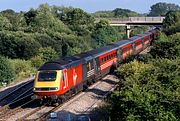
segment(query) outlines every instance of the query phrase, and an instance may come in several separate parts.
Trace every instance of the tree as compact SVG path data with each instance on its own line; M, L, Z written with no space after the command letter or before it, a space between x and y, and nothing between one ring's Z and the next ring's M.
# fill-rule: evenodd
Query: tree
M111 11L98 11L92 14L92 15L96 17L105 18L113 18L114 17L114 13Z
M71 30L61 21L55 16L54 15L52 12L51 7L47 4L43 4L35 11L31 10L27 13L25 17L26 17L26 21L29 25L30 26L29 30L33 32L44 33L50 34L48 33L50 32L60 32L64 33L62 32L69 34L71 33Z
M3 17L0 13L0 31L5 30L10 30L12 27L12 25L9 20L5 17Z
M120 36L116 29L109 25L108 21L104 20L101 20L100 22L96 24L95 29L96 30L92 33L93 43L93 47L95 48L105 46L107 44L114 42L118 40Z
M111 12L113 12L115 17L129 17L138 16L139 14L133 11L126 9L116 8L116 9Z
M86 36L90 34L93 29L94 25L94 23L95 19L89 14L85 12L81 9L77 8L72 8L56 7L56 13L60 20L64 22L65 24L69 26L72 31L73 31L78 35L82 36Z
M39 56L41 56L43 60L48 61L53 60L59 57L58 56L58 55L56 51L50 47L45 47L47 48L39 48L38 55Z
M1 31L0 34L0 54L6 56L10 57L11 58L15 58L28 59L28 58L33 56L37 54L38 50L41 46L39 43L40 42L35 41L33 36L30 34L26 34L20 31L18 32Z
M179 5L174 4L170 3L161 2L157 3L156 4L151 6L151 9L149 14L147 15L150 16L165 16L167 12L173 10L171 11L176 10L180 10L180 9Z
M169 11L166 15L166 17L163 22L163 30L167 35L171 35L177 33L175 32L180 32L180 11Z
M8 9L1 12L1 14L5 17L7 18L11 25L11 28L9 30L13 31L17 31L20 30L25 31L23 30L27 27L24 16L24 13L20 12L22 13L17 13L10 9Z
M30 25L30 23L34 22L34 20L37 14L37 11L33 9L30 9L29 11L24 14L24 17L26 21L27 26L28 25Z

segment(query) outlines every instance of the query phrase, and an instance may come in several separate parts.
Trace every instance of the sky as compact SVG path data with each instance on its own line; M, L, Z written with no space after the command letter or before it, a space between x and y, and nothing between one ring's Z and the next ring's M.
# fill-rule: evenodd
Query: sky
M31 8L37 8L40 4L47 3L50 5L63 6L67 7L71 6L76 8L80 8L87 12L91 13L102 10L112 10L116 8L120 8L129 9L135 11L139 13L148 13L150 10L150 6L151 6L159 2L174 3L180 6L180 0L0 0L0 11L8 9L11 9L17 12L22 11L27 11Z

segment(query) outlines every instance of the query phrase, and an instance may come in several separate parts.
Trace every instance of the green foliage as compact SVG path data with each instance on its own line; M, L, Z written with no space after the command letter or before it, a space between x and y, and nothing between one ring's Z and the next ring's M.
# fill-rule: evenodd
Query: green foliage
M56 13L60 20L62 20L65 24L69 26L69 28L77 34L77 35L82 36L86 36L91 33L92 29L93 31L94 23L94 18L89 14L78 8L68 8L56 7Z
M94 41L95 42L92 44L96 46L93 48L105 46L107 44L117 41L120 37L116 29L110 26L108 22L104 20L101 20L100 22L96 24L95 29L96 30L92 33L92 37Z
M114 14L114 17L132 17L140 15L139 14L133 11L126 9L117 8L111 12L115 13Z
M180 23L180 11L169 11L166 15L166 16L163 22L163 27L164 29L168 29L169 27L174 26Z
M140 15L136 12L132 11L128 9L117 8L111 11L98 11L93 14L95 17L108 18L118 17L122 18L131 17L138 16Z
M61 21L56 17L55 17L51 11L51 9L49 5L48 4L44 4L42 5L38 8L36 12L35 12L31 10L31 12L27 15L26 15L27 17L26 22L28 22L27 25L28 23L30 27L29 30L33 31L31 32L47 33L50 31L62 32L67 33L71 33L71 32L67 26ZM33 21L30 21L31 20Z
M56 59L58 56L56 51L50 47L45 47L47 48L39 48L38 55L38 56L42 57L43 60L48 61Z
M114 13L111 11L98 11L92 14L94 17L106 18L110 18L114 17Z
M7 30L11 29L11 25L12 26L9 20L5 17L3 17L0 13L0 31L5 30Z
M179 80L180 70L180 61L176 60L171 60L164 59L160 60L155 60L148 64L145 64L141 62L134 61L128 64L123 64L119 70L119 76L123 81L123 86L120 91L117 91L113 94L111 103L110 114L111 120L167 120L179 120L180 98L179 96L180 92L179 88L180 84Z
M167 37L163 34L164 35L160 35L161 40L160 38L160 40L156 42L155 46L151 49L150 53L154 58L158 57L163 58L167 58L171 59L173 58L180 57L180 34L176 34L172 36Z
M163 22L163 30L167 35L171 35L177 33L175 32L180 32L180 11L169 11L166 15L166 17Z
M8 19L10 25L8 30L15 31L24 31L25 29L25 27L27 27L24 17L24 14L22 13L15 13L13 10L9 9L8 9L3 11L2 10L1 14Z
M34 20L37 14L37 11L33 9L30 9L28 12L24 13L24 17L27 25L29 26L31 23L35 21L36 20Z
M3 83L8 83L12 81L15 77L15 74L13 70L12 66L7 58L0 56L0 81L1 85Z
M49 47L43 47L39 48L38 54L30 59L31 62L33 66L34 67L38 68L39 67L45 62L47 61L54 60L57 58L58 58L58 54L57 53L53 48Z
M16 80L18 80L29 77L30 75L31 77L34 72L35 74L35 68L32 66L31 61L22 60L18 59L11 59L9 60L11 64L13 69L12 68L12 73L14 71L16 75Z
M83 37L79 37L75 35L71 35L56 33L52 33L53 39L55 39L56 44L53 45L55 46L53 46L55 50L60 54L58 55L65 57L63 56L68 56L74 54L78 54L73 52L75 51L71 50L74 48L80 48L77 50L81 50L79 51L78 52L78 53L86 51L91 49L90 45L90 41L84 40L84 38ZM60 52L62 53L59 53Z
M33 67L38 68L44 63L45 63L45 61L42 56L35 56L30 59L30 60Z
M132 37L138 35L138 34L142 34L148 30L148 27L146 26L134 26L136 27L131 27L132 31L130 33L130 37Z
M168 11L179 10L180 10L180 9L179 5L177 5L170 3L160 2L158 3L157 3L151 6L151 9L149 14L147 15L150 16L165 16Z
M11 58L23 58L28 59L28 58L33 56L37 54L37 51L41 46L38 42L33 39L30 34L26 34L22 32L18 31L19 32L0 31L0 47L1 49L0 54L5 55L3 56L7 56Z

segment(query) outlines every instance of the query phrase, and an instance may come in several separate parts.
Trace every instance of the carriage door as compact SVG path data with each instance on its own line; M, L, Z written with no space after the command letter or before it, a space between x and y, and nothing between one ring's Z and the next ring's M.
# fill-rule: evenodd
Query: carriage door
M151 35L149 35L148 38L148 45L150 45L151 39Z
M134 42L132 43L133 55L136 55L136 47Z
M101 74L100 69L100 65L98 57L94 59L93 58L94 65L94 69L95 75L100 75Z
M87 65L88 64L84 63L82 65L82 71L83 73L82 72L83 81L87 80Z
M122 48L119 48L117 51L117 59L118 63L121 62L122 62Z
M145 47L144 40L146 39L143 38L141 39L142 43L142 49L143 51Z
M94 67L94 63L93 60L91 60L87 62L87 76L88 78L92 76L93 74L94 76L94 69L95 71Z

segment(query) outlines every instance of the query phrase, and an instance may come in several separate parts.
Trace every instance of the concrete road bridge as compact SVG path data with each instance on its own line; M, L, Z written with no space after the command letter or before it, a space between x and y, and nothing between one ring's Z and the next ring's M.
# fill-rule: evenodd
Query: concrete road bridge
M166 17L161 17L162 16L158 17L136 17L120 18L96 18L96 22L98 22L102 19L104 19L108 20L111 26L126 26L126 32L129 39L130 34L131 26L140 26L144 25L155 26L162 26L163 21L165 18Z

